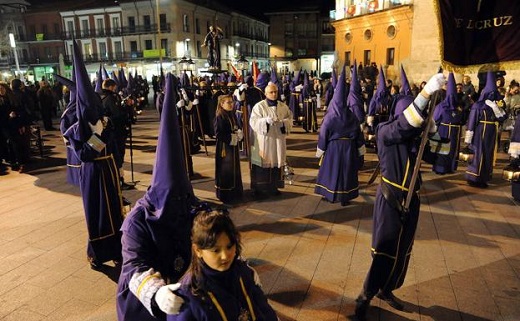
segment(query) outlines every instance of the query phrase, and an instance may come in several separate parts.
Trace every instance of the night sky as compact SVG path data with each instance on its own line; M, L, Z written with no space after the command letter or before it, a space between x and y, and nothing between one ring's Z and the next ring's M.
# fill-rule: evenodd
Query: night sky
M264 12L276 10L283 7L284 8L293 6L296 11L301 5L318 5L325 9L329 10L334 8L335 0L264 0L260 1L252 0L217 0L221 3L243 12L260 18ZM64 1L62 0L27 0L35 6L38 6L46 4L59 3ZM92 2L96 2L96 0L82 0L83 3ZM104 3L108 3L114 0L105 0ZM120 0L120 2L127 1L129 0ZM155 0L151 1L155 4ZM71 0L67 0L68 3Z

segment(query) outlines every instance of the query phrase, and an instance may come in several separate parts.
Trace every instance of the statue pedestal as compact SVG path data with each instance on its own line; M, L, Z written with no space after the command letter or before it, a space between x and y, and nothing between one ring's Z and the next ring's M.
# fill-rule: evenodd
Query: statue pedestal
M214 75L223 73L227 71L228 70L217 69L219 68L213 67L215 68L211 67L206 70L201 70L201 72L214 74Z

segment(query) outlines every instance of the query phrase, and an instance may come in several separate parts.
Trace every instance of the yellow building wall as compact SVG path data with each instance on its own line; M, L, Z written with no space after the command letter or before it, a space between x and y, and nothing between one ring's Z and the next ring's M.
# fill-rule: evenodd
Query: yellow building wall
M371 50L371 61L383 66L385 72L385 76L389 79L398 80L400 71L400 62L410 59L411 53L411 48L413 13L412 6L404 6L400 7L346 19L337 20L332 23L336 31L336 39L335 43L338 59L334 67L341 67L345 62L345 53L351 51L351 64L356 60L358 64L364 61L364 54L365 50ZM394 65L387 65L387 48L395 48ZM393 36L388 34L388 28L391 26L395 27L395 33ZM371 30L372 36L369 40L365 38L365 31ZM350 42L346 38L347 34L351 35Z

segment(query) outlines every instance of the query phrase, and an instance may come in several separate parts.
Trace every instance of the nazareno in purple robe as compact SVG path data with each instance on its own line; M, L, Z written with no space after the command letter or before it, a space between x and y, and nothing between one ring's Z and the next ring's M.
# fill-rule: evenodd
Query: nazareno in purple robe
M123 263L117 291L117 313L119 321L155 321L166 320L166 315L154 306L154 297L157 290L165 284L176 283L187 269L191 258L191 246L190 235L195 208L198 203L187 175L181 142L179 125L175 105L177 100L176 81L173 75L169 74L166 77L166 86L157 147L155 164L151 184L146 193L136 204L126 218L122 227L122 245ZM155 272L135 283L137 278L151 269ZM132 290L133 287L147 290Z
M59 81L67 87L70 91L70 100L60 119L60 131L62 135L77 121L76 98L76 88L75 83L70 80L59 75L55 75L57 81ZM69 142L65 141L66 149L66 179L68 183L76 186L80 186L80 175L81 161L74 152Z
M468 164L466 172L466 180L470 183L485 186L492 178L493 168L497 151L497 143L499 131L499 126L507 117L505 114L501 117L497 118L491 107L485 105L485 100L490 100L494 101L498 99L498 93L496 87L495 72L488 72L488 76L486 86L481 93L479 100L472 105L470 112L467 125L467 130L474 133L469 147L474 151L474 157Z
M453 73L449 73L445 99L435 108L433 118L437 126L437 130L440 138L450 140L450 150L448 155L443 155L438 157L432 167L432 169L435 173L440 174L452 173L456 171L458 162L458 157L460 146L461 133L463 122L463 107L457 104L457 97L455 80Z
M101 135L94 134L89 124L96 124L100 119L102 105L100 97L95 93L84 65L80 51L75 41L73 40L74 58L75 82L77 86L76 98L77 114L77 121L67 129L64 135L77 157L81 160L80 179L80 187L88 230L88 238L87 255L90 262L96 265L111 260L119 260L121 256L120 229L122 221L122 196L119 187L119 177L112 153L114 146L113 135L108 128L103 129ZM93 139L105 144L104 148L94 148Z
M343 69L334 93L334 96L329 106L321 127L318 140L318 149L324 152L320 162L320 168L317 177L315 189L315 193L321 195L330 202L341 202L342 205L346 205L349 200L356 198L359 194L358 172L362 165L365 151L363 135L360 130L359 121L352 111L347 107L344 100L345 84L345 73Z
M420 175L416 184L413 197L405 220L401 220L402 213L395 204L403 204L406 198L416 160L419 140L425 118L420 110L412 103L414 98L410 96L400 96L400 101L396 102L396 116L391 117L389 121L379 124L376 133L382 181L377 190L373 213L372 256L372 263L364 283L364 294L371 298L380 291L390 292L402 286L405 277L412 248L419 216L420 202L417 192L420 187ZM422 158L430 163L434 160L434 155L426 148ZM384 196L383 188L388 191L389 199Z
M242 259L236 259L229 270L222 272L214 270L204 264L202 269L208 289L213 295L213 299L205 292L204 302L201 297L193 294L190 286L191 274L187 274L182 280L182 285L178 292L183 298L185 302L183 307L178 315L168 315L167 321L217 321L224 320L224 317L228 320L240 320L239 317L245 310L250 316L254 314L256 321L277 321L278 319L276 314L272 307L270 306L264 293L260 286L255 281L254 276L254 272ZM243 287L240 285L243 281Z

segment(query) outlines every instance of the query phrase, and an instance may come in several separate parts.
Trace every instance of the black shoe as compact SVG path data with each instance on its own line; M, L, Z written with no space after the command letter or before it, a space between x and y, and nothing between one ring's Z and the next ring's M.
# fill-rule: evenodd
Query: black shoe
M96 271L100 271L102 269L103 263L97 260L89 258L89 261L91 269Z
M366 316L368 308L370 304L370 300L365 296L360 294L356 300L356 303L355 314L357 321L366 321Z
M488 184L484 182L480 182L468 181L468 184L473 187L482 188L487 188L488 186Z
M121 182L121 190L128 190L135 189L135 185L128 184L124 182Z
M402 311L404 310L404 306L397 297L394 296L392 292L380 292L375 296L382 300L386 302L393 308L397 310Z
M282 194L281 191L277 190L273 191L271 194L274 196L278 196Z
M122 197L122 200L123 206L128 206L132 204L132 202L127 199L128 198Z

